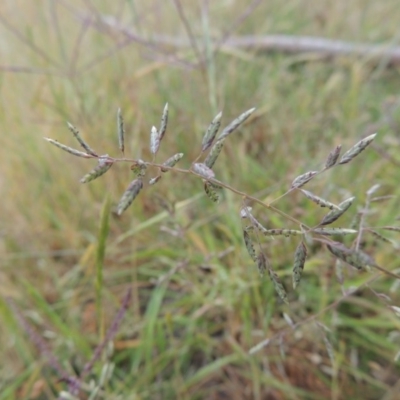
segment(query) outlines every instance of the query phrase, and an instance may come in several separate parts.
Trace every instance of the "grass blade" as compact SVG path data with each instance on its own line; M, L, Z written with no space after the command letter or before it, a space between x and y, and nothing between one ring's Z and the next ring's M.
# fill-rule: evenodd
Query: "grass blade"
M104 320L102 310L102 300L103 278L103 273L105 256L106 248L106 243L109 231L109 220L111 208L111 202L109 196L106 196L101 210L99 230L97 243L96 254L96 279L95 283L96 295L96 306L97 318L99 326L99 335L102 340L104 336Z

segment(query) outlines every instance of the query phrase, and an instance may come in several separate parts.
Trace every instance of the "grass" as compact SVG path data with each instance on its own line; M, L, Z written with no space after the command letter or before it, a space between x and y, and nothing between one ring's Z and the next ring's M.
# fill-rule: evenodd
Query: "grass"
M394 195L393 199L372 203L366 226L398 225L398 132L387 123L387 107L400 93L398 68L373 67L360 59L341 59L323 63L302 57L229 50L223 48L201 68L192 68L198 60L193 48L178 50L146 47L104 27L85 25L81 16L112 15L133 26L147 39L155 33L188 36L178 2L41 2L31 5L21 1L7 4L0 13L2 68L0 79L3 103L0 108L2 175L2 219L0 287L0 356L0 399L54 399L66 386L39 353L6 304L5 297L12 297L32 325L43 335L67 372L81 371L116 314L126 289L132 287L132 303L114 340L114 351L110 359L105 355L97 362L90 378L98 382L105 364L116 364L100 398L115 399L394 399L398 390L398 363L400 320L388 305L399 305L398 282L375 271L361 273L345 268L343 288L335 276L335 259L318 243L311 245L300 287L288 291L290 308L280 302L269 279L261 279L244 246L239 214L241 199L226 190L221 205L214 205L202 193L201 181L169 172L155 187L147 187L120 218L105 211L114 205L132 178L128 165L114 165L106 175L84 186L78 180L95 165L89 160L80 160L49 145L41 137L46 136L74 147L74 140L66 125L67 120L79 128L86 140L102 154L118 155L115 112L121 106L126 126L125 153L130 157L149 157L150 127L157 124L164 104L169 102L169 126L157 159L163 160L180 151L186 155L178 165L187 168L200 149L203 133L214 116L223 109L223 125L253 106L257 107L254 118L228 139L215 167L216 176L233 187L269 202L286 192L295 176L319 167L333 147L340 144L346 149L378 128L375 144L343 169L334 169L310 182L306 188L336 203L356 195L355 207L340 221L346 228L366 200L366 192L373 184L381 184L376 196ZM398 44L398 2L340 1L333 3L263 1L233 32L239 34L283 33ZM229 31L248 5L244 0L232 3L201 2L181 7L202 52L208 38ZM288 289L291 285L293 255L298 242L284 238L264 242L274 269ZM296 191L276 202L277 208L311 226L325 214ZM398 270L397 249L373 236L365 234L362 247L389 271ZM256 217L274 227L297 229L279 216L254 206ZM249 350L267 338L272 341L260 351L249 355ZM398 232L378 232L398 242ZM342 294L351 287L360 288L355 294ZM393 110L394 121L399 121L399 108Z

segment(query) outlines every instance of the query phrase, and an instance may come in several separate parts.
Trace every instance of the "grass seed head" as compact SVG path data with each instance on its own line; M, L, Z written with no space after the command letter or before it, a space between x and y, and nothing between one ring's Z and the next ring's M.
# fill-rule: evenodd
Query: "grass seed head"
M139 177L144 177L146 173L147 169L147 165L144 161L139 159L140 160L133 161L135 162L131 165L131 169L136 176Z
M98 178L103 175L110 169L113 164L114 163L106 158L99 157L98 161L98 165L93 169L81 178L80 182L83 183L87 183L92 181Z
M143 184L142 179L139 178L132 181L123 195L120 200L117 206L117 214L120 215L130 206L139 193L142 188L143 188Z
M159 132L159 140L161 141L163 138L166 132L168 121L168 103L165 104L167 105L165 105L161 119L161 122Z
M309 171L295 178L292 183L291 188L299 188L306 184L308 182L317 174L318 174L318 171Z
M257 256L254 247L253 243L249 234L247 230L243 230L243 235L246 248L250 256L253 260L253 261L257 262Z
M328 250L339 259L356 268L359 270L365 269L369 266L373 266L376 265L372 258L364 252L358 250L358 251L346 247L341 243L336 242L327 245Z
M256 260L257 267L260 275L260 276L264 276L266 271L268 268L268 261L266 257L263 252L261 252L257 255Z
M218 203L220 199L220 197L218 193L216 191L215 185L212 185L210 182L204 181L204 188L205 192L207 195L213 202Z
M207 167L212 168L214 165L223 147L225 139L218 139L211 148L211 149L206 158L204 162L204 163Z
M87 144L81 136L79 130L74 126L68 122L67 121L67 125L69 129L80 144L82 148L86 150L87 153L92 155L95 157L97 157L98 156L96 152Z
M370 135L357 143L344 154L341 158L339 162L339 164L345 164L349 162L362 152L369 144L373 141L377 134L376 133L371 135Z
M286 291L284 287L280 281L276 273L270 268L268 268L268 270L269 276L273 284L274 288L278 295L284 303L289 304Z
M335 209L339 209L339 206L336 205L318 196L317 196L310 192L303 189L300 189L303 194L310 200L321 207L325 207L331 210Z
M44 139L55 146L73 155L84 158L93 158L93 156L91 155L72 148L63 144L60 143L56 140L49 138L45 137Z
M326 161L325 165L325 169L328 169L332 167L336 164L341 151L342 146L340 145L339 145L335 147L335 149L330 152Z
M203 135L202 146L202 152L206 151L212 144L214 140L219 128L221 124L221 122L222 112L221 112L217 114L217 115L213 120L207 129L204 136Z
M213 178L216 176L215 175L211 168L210 168L206 165L203 163L196 163L192 164L193 171L205 178L208 179Z
M295 253L294 257L293 276L293 288L295 289L300 282L305 262L307 255L307 248L303 241L301 241L297 247Z
M332 223L341 217L348 209L352 204L355 198L356 197L352 197L348 199L339 204L339 209L335 209L331 211L327 214L325 216L322 220L320 224L321 225L327 225Z
M124 140L125 134L123 117L122 116L121 110L119 107L117 114L117 128L118 136L119 148L122 153L124 153Z
M326 227L324 228L314 228L312 231L313 233L325 236L343 236L357 233L358 231L354 229L340 228L330 227Z
M164 162L162 165L166 167L172 167L176 165L182 158L185 155L182 153L177 153ZM167 172L168 170L168 168L162 168L161 166L161 171L163 172Z
M255 108L252 108L247 111L243 113L229 124L228 126L224 128L220 135L219 134L218 140L224 139L240 126L255 110Z
M160 137L159 132L158 132L156 127L154 125L151 130L150 139L150 150L152 154L156 154L159 148L160 144Z

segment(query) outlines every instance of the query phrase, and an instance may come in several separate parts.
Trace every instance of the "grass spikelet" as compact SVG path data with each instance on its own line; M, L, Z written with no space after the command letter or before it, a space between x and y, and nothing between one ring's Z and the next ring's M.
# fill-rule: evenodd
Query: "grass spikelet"
M270 268L268 268L268 270L269 276L273 284L274 288L278 295L284 303L289 304L287 297L287 295L283 285L282 284L279 280L277 274Z
M305 262L307 255L307 248L302 240L297 247L295 253L294 257L293 276L292 274L293 280L293 288L295 289L298 285L300 282Z
M400 232L400 227L392 226L385 226L383 227L382 228L382 229L392 231Z
M335 242L332 244L327 244L327 247L330 252L340 260L345 262L350 265L360 270L367 268L369 266L374 266L376 265L370 256L363 252L350 249L344 246L342 243Z
M162 165L166 167L172 167L176 165L182 158L185 155L182 153L177 153L164 162ZM168 170L168 168L162 168L161 166L161 171L163 172L167 172Z
M192 164L193 171L205 178L208 179L213 178L216 176L215 175L211 168L210 168L206 165L203 163L196 163Z
M151 130L150 141L150 150L152 154L156 154L159 148L160 144L160 137L159 132L158 132L156 127L154 125Z
M139 159L140 160L135 161L131 166L131 169L133 172L137 177L144 177L147 169L147 164L143 161Z
M376 231L371 229L366 229L367 232L371 233L374 237L383 242L385 242L390 244L395 247L397 247L398 246L394 243L388 238L387 238Z
M131 205L133 201L137 196L142 188L143 188L143 184L142 179L139 178L132 181L123 195L120 200L117 206L117 214L120 215Z
M339 164L345 164L349 162L362 152L374 139L376 137L376 133L375 133L363 139L357 143L344 154L341 158L339 162Z
M264 253L260 252L257 256L256 261L257 266L260 276L264 276L267 269L268 261Z
M123 117L122 116L121 110L119 107L117 114L117 126L118 136L119 148L122 153L124 153L124 140L125 134Z
M394 198L396 196L391 195L388 195L384 196L380 196L372 198L371 198L370 202L372 203L373 202L379 202L389 200Z
M72 148L68 146L62 144L55 140L50 138L44 137L45 140L57 147L71 154L80 157L87 158L91 158L94 156Z
M219 134L218 140L224 139L225 138L229 135L241 125L255 110L255 108L252 108L247 111L243 113L229 124L228 126L224 128L220 135Z
M327 225L335 221L343 215L348 209L352 204L355 198L356 197L352 197L348 199L339 204L339 209L335 209L331 211L327 214L325 216L322 220L320 224L321 225Z
M305 234L302 231L289 229L265 229L265 227L262 231L262 233L266 236L283 236L287 237L292 236L297 236Z
M252 207L246 206L247 207L243 207L240 211L240 217L244 219L245 218L249 218L249 215L251 215Z
M335 209L339 209L339 206L336 205L318 196L317 196L310 192L303 189L300 189L301 191L307 198L315 203L321 207L326 207L331 210Z
M207 129L204 136L203 135L202 146L202 152L206 151L212 144L218 131L220 127L221 123L222 112L221 112L217 114L217 115L213 120Z
M267 231L267 227L266 229L257 218L250 212L248 212L247 218L249 218L251 222L253 227L258 229L259 231L263 232Z
M90 154L95 157L98 157L98 155L83 139L80 134L79 130L74 126L68 122L67 121L67 125L69 129L73 134L82 147L84 149L85 149L88 154Z
M253 260L255 262L257 262L257 256L255 251L254 246L252 242L249 233L248 234L247 230L243 230L243 235L246 248L250 256Z
M308 182L317 174L318 174L318 171L309 171L299 176L294 179L291 185L291 188L299 188L306 184Z
M204 164L210 168L212 168L220 153L223 147L225 139L218 139L214 144L211 149L206 158L204 162Z
M163 138L166 132L168 120L168 103L165 104L167 105L165 105L161 119L161 122L159 132L159 140L160 142Z
M87 183L94 180L103 175L110 169L113 164L114 163L106 158L99 157L98 161L98 165L88 173L81 178L80 182L83 183Z
M215 186L210 183L211 182L204 181L204 189L207 195L213 202L218 203L220 199L220 197L216 190Z
M335 149L330 152L326 161L324 169L328 169L332 167L336 164L341 151L342 146L340 145L339 145L335 147Z
M336 236L334 235L343 236L357 233L358 231L354 229L340 228L335 228L330 227L326 228L316 228L312 230L313 233L326 236Z
M149 180L149 185L153 185L157 183L161 178L163 176L159 175Z

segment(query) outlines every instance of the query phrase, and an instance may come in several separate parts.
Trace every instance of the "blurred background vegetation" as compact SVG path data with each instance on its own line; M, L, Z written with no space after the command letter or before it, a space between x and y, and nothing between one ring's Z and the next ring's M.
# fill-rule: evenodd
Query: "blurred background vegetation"
M335 276L335 260L321 245L311 245L302 282L295 292L291 288L291 272L296 241L286 238L264 241L272 266L288 289L290 307L280 303L268 278L261 279L244 246L239 212L242 199L226 191L220 205L214 205L205 197L200 180L170 173L153 187L146 187L123 217L110 216L102 282L96 281L100 213L107 196L114 205L133 176L127 164L116 165L102 178L84 186L78 180L94 166L93 161L76 158L46 143L41 137L51 137L70 146L76 146L65 122L76 125L90 145L104 155L119 156L116 132L116 110L121 106L126 124L126 155L132 158L149 158L149 133L152 125L158 126L164 103L169 102L170 115L168 129L157 159L161 161L180 151L186 154L179 166L188 168L200 151L202 135L212 118L222 109L224 125L252 106L258 107L254 117L229 139L215 167L218 179L269 202L285 192L296 175L322 166L330 150L340 143L346 149L368 133L379 132L374 145L350 164L325 173L309 184L309 189L337 203L353 194L357 200L340 225L349 226L363 206L367 189L376 184L381 185L375 196L389 196L385 201L373 203L365 225L375 227L399 224L400 67L388 68L386 62L372 64L361 58L348 57L325 61L313 56L261 52L224 46L223 39L231 36L277 34L308 35L356 42L398 44L400 11L397 0L255 1L63 0L43 1L3 0L0 12L0 155L1 159L0 314L0 399L53 399L66 387L35 347L6 304L5 297L13 298L27 319L46 340L66 370L73 374L79 373L118 310L122 296L129 286L133 291L132 303L114 340L114 372L98 399L395 399L400 390L398 355L400 348L400 320L389 306L399 304L398 282L375 271L360 273L344 266L344 285ZM368 233L363 236L362 248L388 270L398 270L398 232L388 233L389 243ZM278 208L305 223L314 226L325 212L294 192L275 203ZM255 206L254 213L271 228L298 228L279 217ZM177 48L159 43L159 35L178 37L190 46ZM97 362L90 378L98 381L105 358ZM252 355L251 348L269 337L271 343ZM96 313L95 300L100 291L102 300ZM360 288L352 295L345 295L350 288Z

